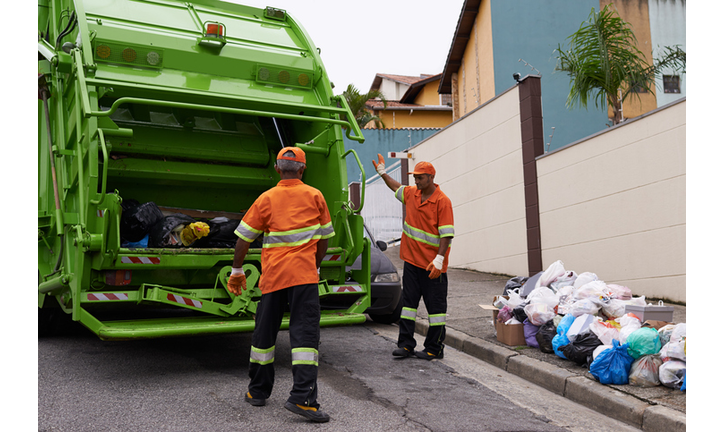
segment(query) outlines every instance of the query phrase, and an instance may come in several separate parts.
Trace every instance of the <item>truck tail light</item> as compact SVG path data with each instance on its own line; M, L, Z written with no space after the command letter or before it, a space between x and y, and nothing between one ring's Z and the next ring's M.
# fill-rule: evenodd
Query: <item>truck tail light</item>
M206 36L209 37L223 37L224 35L224 28L223 24L217 23L208 23L206 29Z

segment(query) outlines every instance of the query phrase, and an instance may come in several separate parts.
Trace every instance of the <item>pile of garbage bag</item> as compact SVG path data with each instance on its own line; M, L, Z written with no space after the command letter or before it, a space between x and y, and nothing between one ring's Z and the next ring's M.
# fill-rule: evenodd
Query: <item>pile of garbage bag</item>
M132 199L123 201L120 224L121 246L127 248L179 248L183 247L206 248L234 248L238 238L234 233L241 220L222 217L198 220L181 213L177 213L165 215L154 202L148 202L141 204ZM252 245L253 248L261 245Z
M626 305L647 306L645 296L634 297L628 287L604 282L593 272L578 273L566 270L560 260L552 264L541 274L531 291L528 285L526 295L521 294L528 278L517 276L506 283L503 297L497 297L494 305L499 309L498 320L506 324L523 324L526 345L574 362L586 368L602 384L625 384L643 387L663 386L686 391L686 324L649 320L642 322L634 313L626 313Z

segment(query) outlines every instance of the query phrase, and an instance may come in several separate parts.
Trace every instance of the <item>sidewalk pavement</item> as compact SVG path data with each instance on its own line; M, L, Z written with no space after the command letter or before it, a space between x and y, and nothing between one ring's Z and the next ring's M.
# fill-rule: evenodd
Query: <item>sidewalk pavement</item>
M587 368L553 354L544 353L533 347L512 347L498 342L493 324L492 311L481 309L480 304L491 305L494 296L502 294L506 281L513 276L493 274L467 270L448 268L448 302L445 344L489 363L598 412L640 428L645 431L686 431L686 393L663 386L645 388L628 385L602 385L589 373ZM422 299L418 308L416 332L426 336L428 327L427 315ZM403 262L399 257L399 247L389 247L385 252L402 276ZM674 323L686 323L686 306L674 305ZM595 269L581 269L581 271L595 271ZM635 287L630 287L635 297Z

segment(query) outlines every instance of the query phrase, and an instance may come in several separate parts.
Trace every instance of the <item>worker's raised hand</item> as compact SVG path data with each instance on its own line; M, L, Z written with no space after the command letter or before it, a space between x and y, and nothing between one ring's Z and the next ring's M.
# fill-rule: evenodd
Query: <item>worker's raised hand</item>
M246 290L247 288L246 278L243 270L239 269L233 269L231 275L228 280L227 285L228 290L232 293L236 295L241 295L241 289ZM240 272L236 273L235 270L240 270Z
M441 276L444 259L444 255L437 255L435 259L431 262L427 266L426 270L430 272L429 277L431 279L435 279Z
M386 174L385 163L384 157L380 154L378 152L378 161L373 160L372 162L378 174L381 176L384 174Z

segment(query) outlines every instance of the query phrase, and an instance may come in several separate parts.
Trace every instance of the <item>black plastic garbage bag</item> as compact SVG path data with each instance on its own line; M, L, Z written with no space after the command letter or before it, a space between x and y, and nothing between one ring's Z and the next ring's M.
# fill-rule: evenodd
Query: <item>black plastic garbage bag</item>
M193 247L204 248L234 248L239 237L235 233L236 229L239 225L240 219L234 219L217 218L208 220L201 220L209 225L209 234L193 243ZM261 235L251 243L250 248L262 248L263 235Z
M149 233L153 226L162 220L164 216L162 212L154 202L148 202L136 206L132 206L132 201L127 204L129 208L123 210L120 223L120 233L122 238L130 242L137 242L144 238Z
M123 199L121 203L121 207L123 212L127 211L131 209L140 205L140 204L137 200L133 199Z
M553 320L546 323L540 327L535 337L541 351L545 353L554 353L552 342L553 338L557 335L557 326L555 325Z
M564 354L567 359L571 360L580 365L589 365L593 360L593 351L599 346L603 344L595 334L589 330L584 333L581 333L573 337L570 343L564 346L560 347L560 351Z
M196 241L193 245L193 247L204 248L234 248L239 237L235 233L236 228L239 226L240 220L233 219L219 220L210 219L212 220L202 220L209 225L209 231L208 235Z
M148 246L152 248L183 247L179 234L175 230L180 226L184 227L189 224L197 221L194 218L180 213L176 213L165 217L151 228L149 235L149 241Z
M517 288L521 288L526 281L527 281L528 277L518 276L517 276L507 281L503 292L503 295L509 295L509 290L512 290Z
M529 302L525 302L513 308L512 312L515 319L522 323L523 322L528 318L527 314L525 312L525 307L528 303Z

